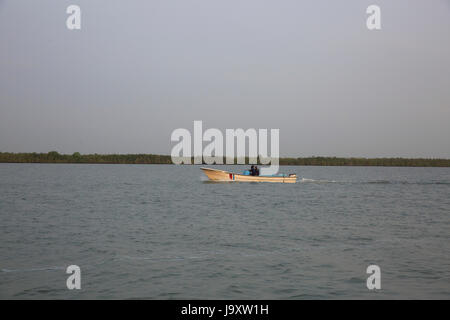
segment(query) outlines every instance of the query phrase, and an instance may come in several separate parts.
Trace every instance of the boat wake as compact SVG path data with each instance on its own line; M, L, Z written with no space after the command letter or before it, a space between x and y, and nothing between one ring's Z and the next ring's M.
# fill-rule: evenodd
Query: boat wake
M299 180L298 183L335 183L338 182L334 180L330 180L318 179L320 180L305 178L303 178Z
M353 184L357 184L380 185L435 185L439 185L446 186L450 185L450 181L416 181L394 180L377 180L355 181L350 180L346 181L341 181L321 179L315 179L303 178L296 182L299 183L330 183Z

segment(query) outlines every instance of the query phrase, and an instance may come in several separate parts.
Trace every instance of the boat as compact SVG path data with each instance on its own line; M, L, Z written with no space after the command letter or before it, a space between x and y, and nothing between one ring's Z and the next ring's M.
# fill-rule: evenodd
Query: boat
M266 182L289 183L296 183L297 178L296 174L281 174L273 175L253 176L247 171L242 174L235 173L211 168L201 167L200 169L204 172L209 179L213 181L232 182Z

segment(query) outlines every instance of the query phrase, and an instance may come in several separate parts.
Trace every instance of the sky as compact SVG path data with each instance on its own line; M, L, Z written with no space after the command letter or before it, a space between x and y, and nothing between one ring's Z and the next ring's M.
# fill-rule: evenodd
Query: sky
M344 1L252 0L0 0L0 152L47 152L53 150L63 153L142 153L169 154L175 143L170 141L171 132L179 127L193 131L193 120L202 120L204 128L280 129L280 156L431 157L450 158L450 0L348 0ZM366 26L366 7L376 3L381 9L381 30L369 31ZM68 30L66 9L71 3L81 7L81 30Z

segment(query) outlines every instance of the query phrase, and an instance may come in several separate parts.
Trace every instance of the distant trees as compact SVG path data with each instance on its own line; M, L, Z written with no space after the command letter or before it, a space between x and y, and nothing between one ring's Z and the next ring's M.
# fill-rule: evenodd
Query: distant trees
M0 153L0 162L7 163L96 163L139 164L171 164L171 157L169 156L146 154L109 154L105 155L95 154L89 154L83 155L78 152L76 152L71 155L60 154L56 151L52 151L47 153Z
M56 151L52 151L48 152L47 156L49 160L57 161L61 158L60 154Z
M280 165L284 165L325 166L397 166L420 167L450 167L450 159L436 159L414 158L348 158L326 157L308 157L306 158L280 158Z
M94 163L117 164L172 164L171 156L166 155L144 154L87 154L83 155L76 151L71 155L60 154L56 151L51 151L47 153L10 153L0 152L0 162L7 163ZM400 158L348 158L326 157L307 157L305 158L280 158L280 165L323 166L397 166L420 167L450 167L450 159ZM245 162L248 163L248 157Z

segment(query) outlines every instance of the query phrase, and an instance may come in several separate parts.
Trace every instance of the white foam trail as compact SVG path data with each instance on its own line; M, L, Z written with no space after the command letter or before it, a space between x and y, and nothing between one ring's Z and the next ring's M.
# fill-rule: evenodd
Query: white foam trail
M303 183L309 183L307 182L312 183L334 183L338 181L333 180L318 180L306 178L303 178L298 182Z

